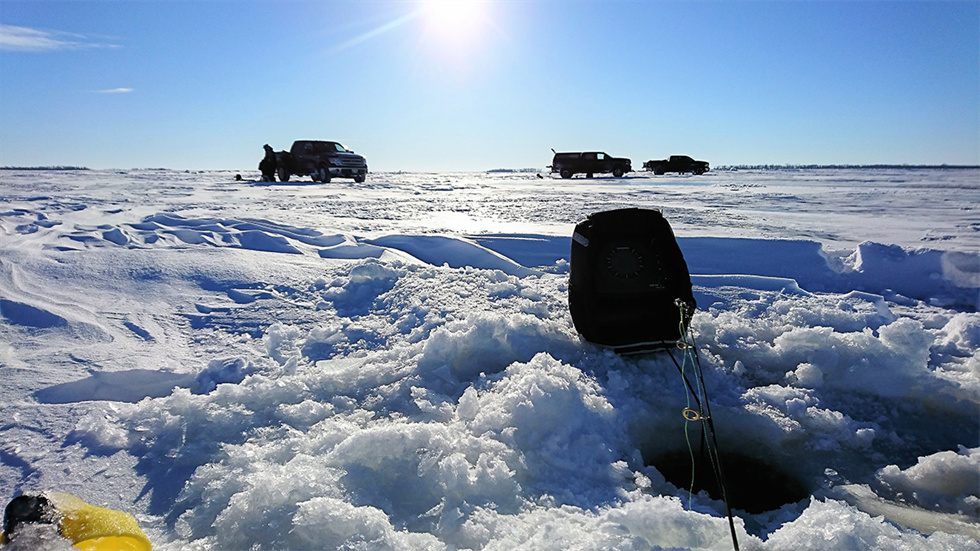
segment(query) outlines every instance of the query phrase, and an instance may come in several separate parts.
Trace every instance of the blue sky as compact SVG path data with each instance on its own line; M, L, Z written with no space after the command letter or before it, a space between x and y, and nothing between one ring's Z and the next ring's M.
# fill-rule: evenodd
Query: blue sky
M389 1L100 1L0 0L0 166L71 165L105 168L255 169L265 143L286 150L294 139L332 139L366 156L372 171L436 171L539 167L551 164L551 151L598 150L632 158L636 169L644 161L683 153L717 164L980 164L980 1L565 1L509 0L477 3L454 20L447 2Z

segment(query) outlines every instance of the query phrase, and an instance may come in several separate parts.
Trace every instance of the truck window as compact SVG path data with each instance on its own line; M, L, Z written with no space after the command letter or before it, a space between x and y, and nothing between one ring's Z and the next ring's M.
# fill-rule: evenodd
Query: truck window
M597 159L601 161L601 160L605 160L605 154L603 153L598 153L597 155Z

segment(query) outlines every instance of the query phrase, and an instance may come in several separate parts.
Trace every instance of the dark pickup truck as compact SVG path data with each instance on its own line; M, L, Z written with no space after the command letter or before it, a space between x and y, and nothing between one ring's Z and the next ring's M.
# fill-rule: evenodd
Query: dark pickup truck
M710 170L709 163L704 161L695 160L688 156L670 156L670 158L665 160L652 160L648 161L643 164L643 170L652 171L657 175L661 175L669 172L686 173L690 172L695 174L700 175Z
M316 182L329 183L333 177L350 178L359 183L365 181L368 168L364 157L346 149L342 144L330 141L299 140L293 143L290 151L281 151L276 154L277 166L277 174L281 182L287 182L292 175L309 176Z
M553 150L554 154L553 162L550 166L552 173L559 173L562 178L570 178L575 174L583 173L590 178L596 173L612 173L616 178L621 177L626 173L632 171L630 159L612 157L603 152L588 152L558 153Z

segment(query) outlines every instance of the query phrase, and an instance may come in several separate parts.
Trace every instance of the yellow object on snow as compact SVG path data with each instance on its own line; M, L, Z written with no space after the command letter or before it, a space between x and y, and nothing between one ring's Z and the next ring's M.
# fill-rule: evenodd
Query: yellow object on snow
M129 513L91 505L76 496L60 492L46 492L42 494L52 503L59 517L59 523L61 535L71 541L74 547L86 551L152 551L152 544L139 526L135 518Z

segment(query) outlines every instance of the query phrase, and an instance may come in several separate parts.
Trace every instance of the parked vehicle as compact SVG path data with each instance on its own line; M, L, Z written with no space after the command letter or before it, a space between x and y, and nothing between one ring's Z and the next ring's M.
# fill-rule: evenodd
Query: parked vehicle
M559 153L552 150L554 154L553 162L549 167L552 173L559 173L562 178L570 178L576 174L585 174L590 179L595 173L611 173L616 177L621 177L625 174L632 171L630 159L613 157L603 152L573 152Z
M643 164L643 170L652 171L657 175L661 175L669 172L686 173L690 172L695 174L700 175L710 170L709 163L704 161L695 160L688 156L676 155L664 160L652 160L648 161Z
M342 144L330 141L300 140L293 143L290 151L277 152L277 174L281 182L287 182L291 176L310 176L314 182L329 183L333 177L350 178L359 183L365 181L368 168L364 157L346 149Z

